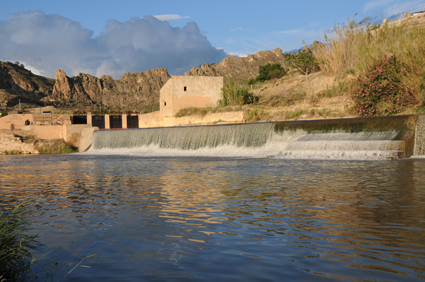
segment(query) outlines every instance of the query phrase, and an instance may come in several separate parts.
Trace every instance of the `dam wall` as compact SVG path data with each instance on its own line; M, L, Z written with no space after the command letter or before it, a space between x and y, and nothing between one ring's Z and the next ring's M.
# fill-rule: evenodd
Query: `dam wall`
M393 159L406 158L425 154L425 116L404 116L321 120L299 121L288 121L191 126L153 128L99 131L94 132L93 142L89 154L127 154L145 156L203 156L226 157L263 157L286 158L319 159Z

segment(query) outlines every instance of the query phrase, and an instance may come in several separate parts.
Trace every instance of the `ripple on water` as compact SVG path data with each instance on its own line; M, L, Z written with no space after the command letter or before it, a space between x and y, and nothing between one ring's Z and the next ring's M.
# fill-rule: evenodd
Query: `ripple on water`
M54 260L60 262L53 272L58 278L68 272L70 263L78 263L84 255L93 254L85 263L92 268L79 268L74 272L81 282L101 278L109 281L160 280L177 279L186 280L281 280L282 276L289 280L327 280L372 281L395 280L412 281L425 279L425 225L424 160L382 161L376 162L209 158L148 158L121 156L60 155L50 156L2 157L0 203L3 209L8 209L13 203L26 199L31 210L32 232L37 233L44 247L36 253L35 271Z

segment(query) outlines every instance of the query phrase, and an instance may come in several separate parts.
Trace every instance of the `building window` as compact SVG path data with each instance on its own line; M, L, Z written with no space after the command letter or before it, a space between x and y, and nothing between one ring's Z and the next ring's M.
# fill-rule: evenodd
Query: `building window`
M184 87L184 91L187 91L187 87L185 85Z
M166 102L164 100L164 106L166 106Z

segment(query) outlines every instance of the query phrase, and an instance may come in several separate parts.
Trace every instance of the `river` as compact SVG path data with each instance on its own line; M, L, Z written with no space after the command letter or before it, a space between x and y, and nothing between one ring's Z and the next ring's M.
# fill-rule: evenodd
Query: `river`
M385 161L303 160L258 158L176 157L151 157L116 155L71 154L67 155L20 156L0 156L0 204L2 209L10 208L14 203L27 199L30 212L31 232L39 235L38 240L44 245L33 254L36 258L33 269L43 281L46 273L53 274L53 281L57 281L85 256L93 255L82 262L90 268L78 267L64 281L346 281L423 281L425 277L425 159L412 159ZM46 267L56 262L56 266Z

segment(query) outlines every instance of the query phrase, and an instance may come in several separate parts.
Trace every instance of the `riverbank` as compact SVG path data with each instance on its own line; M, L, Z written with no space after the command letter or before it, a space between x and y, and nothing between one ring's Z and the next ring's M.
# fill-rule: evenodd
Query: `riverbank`
M38 139L33 136L29 136L20 130L0 130L0 155L22 155L53 154L72 153L78 151L78 148L66 142L62 139L52 139L48 140L44 139Z

